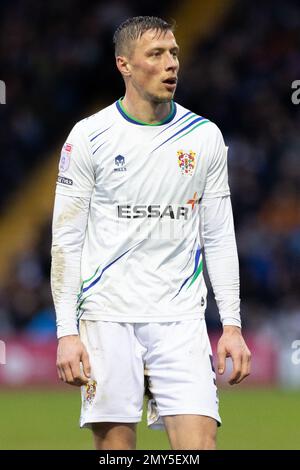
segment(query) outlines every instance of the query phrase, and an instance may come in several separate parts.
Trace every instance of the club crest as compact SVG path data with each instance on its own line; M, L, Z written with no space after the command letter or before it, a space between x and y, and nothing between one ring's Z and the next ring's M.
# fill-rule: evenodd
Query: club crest
M178 164L181 171L181 174L184 175L192 176L194 172L195 166L195 161L196 153L192 151L188 153L183 151L184 150L181 150L177 151L178 160Z

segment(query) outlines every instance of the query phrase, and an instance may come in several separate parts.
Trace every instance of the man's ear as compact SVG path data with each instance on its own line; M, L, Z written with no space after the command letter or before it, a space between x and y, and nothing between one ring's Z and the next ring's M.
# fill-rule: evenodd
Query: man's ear
M123 56L117 56L116 59L116 64L118 69L123 76L129 77L131 74L131 67L128 61L127 57Z

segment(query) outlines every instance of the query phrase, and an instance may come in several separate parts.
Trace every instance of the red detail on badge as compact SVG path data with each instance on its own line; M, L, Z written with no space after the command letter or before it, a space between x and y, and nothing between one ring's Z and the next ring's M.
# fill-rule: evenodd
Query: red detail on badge
M64 148L64 149L66 152L70 152L71 153L73 145L69 143L65 143Z

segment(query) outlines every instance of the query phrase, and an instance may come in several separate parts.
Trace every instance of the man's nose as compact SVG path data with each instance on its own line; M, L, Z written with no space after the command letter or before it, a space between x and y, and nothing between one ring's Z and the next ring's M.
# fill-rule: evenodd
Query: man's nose
M166 70L174 70L178 69L179 65L178 63L178 59L173 56L172 54L168 54L165 65Z

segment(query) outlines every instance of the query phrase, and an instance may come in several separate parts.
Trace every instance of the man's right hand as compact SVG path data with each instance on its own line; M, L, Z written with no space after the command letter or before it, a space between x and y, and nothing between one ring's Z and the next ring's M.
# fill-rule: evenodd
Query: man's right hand
M66 383L76 386L82 386L89 382L91 369L88 354L85 347L81 341L78 335L63 336L58 340L57 357L57 362L56 364L59 378ZM82 369L81 371L80 363L82 363Z

